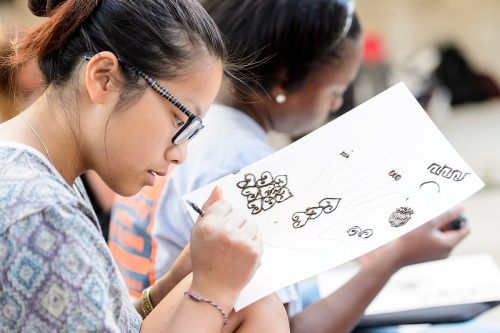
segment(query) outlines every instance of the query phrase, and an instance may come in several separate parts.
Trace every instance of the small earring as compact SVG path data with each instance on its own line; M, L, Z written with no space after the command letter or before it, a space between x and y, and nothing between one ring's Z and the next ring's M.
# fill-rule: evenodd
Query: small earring
M276 98L276 102L280 104L283 104L286 100L286 96L283 94L281 93L277 95Z

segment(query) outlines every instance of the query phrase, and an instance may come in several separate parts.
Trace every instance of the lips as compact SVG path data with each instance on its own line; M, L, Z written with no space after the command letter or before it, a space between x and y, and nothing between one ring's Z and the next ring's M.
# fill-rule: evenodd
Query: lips
M160 171L151 171L158 176L162 176L162 177L166 175L166 172Z
M148 171L148 180L146 185L153 186L155 184L156 180L156 174L154 172L150 171Z
M166 174L166 172L160 171L155 171L149 170L148 173L148 181L147 185L151 186L155 186L154 185L156 181L156 177L159 176L165 176Z

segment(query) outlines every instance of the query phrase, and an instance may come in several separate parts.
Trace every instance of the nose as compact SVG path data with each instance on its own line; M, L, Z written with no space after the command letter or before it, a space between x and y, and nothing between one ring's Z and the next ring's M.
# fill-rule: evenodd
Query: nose
M175 164L180 164L184 162L186 158L187 154L187 147L188 141L187 141L177 145L172 145L166 150L165 155L165 159L169 162Z

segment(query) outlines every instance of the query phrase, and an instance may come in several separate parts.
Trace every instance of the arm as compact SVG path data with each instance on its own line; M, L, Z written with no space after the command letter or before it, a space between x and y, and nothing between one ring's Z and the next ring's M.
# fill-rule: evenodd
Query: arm
M463 209L459 208L443 214L414 230L360 258L361 269L352 279L339 289L327 297L311 305L290 319L291 332L350 332L355 326L367 307L384 286L393 274L403 267L408 265L446 258L452 250L470 231L467 227L457 230L447 230L447 224L456 218L462 213Z
M232 311L229 315L229 321L227 325L223 326L221 333L234 332L259 332L290 333L288 318L284 306L276 295L272 294L236 312ZM155 322L152 327L150 322L144 324L143 328L145 331L150 327L155 333L154 327L164 327L171 316L180 316L180 312L175 312L177 307L182 299L185 298L183 294L185 290L189 289L192 279L192 274L189 274L184 280L180 282L158 306L155 310L164 314L162 317L163 322ZM221 321L222 316L217 316L217 311L202 303L197 303L200 307L204 307L208 314L213 319ZM203 329L207 319L197 317L196 321L200 327L199 331L206 332Z
M192 272L192 266L190 256L190 244L188 244L183 250L172 266L172 269L155 282L150 291L150 296L153 306L155 306L160 303L162 299L166 297L174 288ZM136 309L144 319L145 316L141 308L142 303L140 299L135 301L134 305Z
M226 314L230 312L241 290L251 278L258 266L263 248L262 242L257 236L257 225L246 220L245 212L233 208L228 202L221 200L221 192L216 188L203 208L206 213L200 218L193 228L191 244L188 249L190 253L193 270L192 279L189 284L183 284L185 288L179 297L179 291L173 292L172 287L187 270L187 266L164 276L151 289L151 298L153 303L160 300L155 308L144 320L141 330L146 331L152 330L157 331L160 327L169 332L219 332L223 326L224 320L222 313L209 304L202 302L196 302L181 295L186 290L190 290L216 303Z

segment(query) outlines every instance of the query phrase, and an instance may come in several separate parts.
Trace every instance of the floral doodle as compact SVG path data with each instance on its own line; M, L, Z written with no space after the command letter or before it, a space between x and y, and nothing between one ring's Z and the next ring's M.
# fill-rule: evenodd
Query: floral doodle
M319 217L323 212L328 214L336 210L341 199L339 198L326 198L321 200L316 207L311 207L307 208L304 212L297 212L292 215L293 227L297 229L297 228L301 228L306 225L309 220L315 219Z
M413 209L412 209L408 207L399 207L401 208L397 208L395 212L393 212L389 218L389 221L392 227L399 227L404 225L411 219L411 215L414 213Z
M261 178L256 179L255 175L248 173L244 175L244 180L237 183L236 186L242 189L241 194L247 198L247 207L253 211L250 212L254 215L272 208L277 203L283 202L293 196L289 189L286 186L288 181L286 175L279 175L274 178L270 172L266 171L261 174Z

